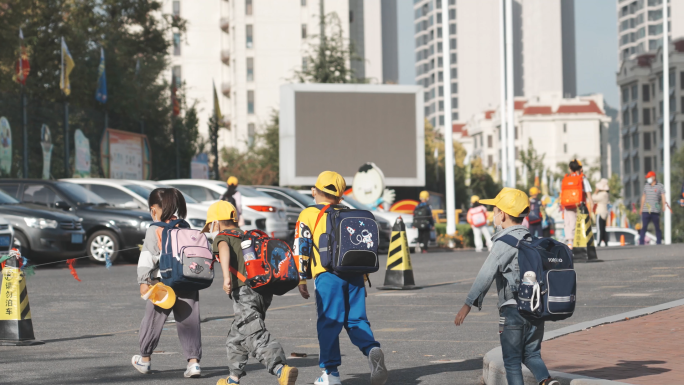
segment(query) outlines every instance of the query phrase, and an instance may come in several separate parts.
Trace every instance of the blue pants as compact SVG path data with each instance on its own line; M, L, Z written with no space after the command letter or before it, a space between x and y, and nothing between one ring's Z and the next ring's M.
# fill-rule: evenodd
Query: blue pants
M375 340L366 315L365 298L366 294L364 279L362 275L347 276L343 277L327 272L318 275L315 280L315 287L317 311L317 328L320 351L319 360L319 366L330 371L336 371L341 362L341 356L339 342L339 335L344 326L352 343L356 346L367 356L370 350L375 347L380 347L379 343Z
M662 235L660 227L660 213L654 213L642 212L642 228L640 231L640 235L639 244L644 246L645 237L647 229L649 222L653 222L656 232L657 244L661 244L662 239Z
M500 322L503 322L503 328L500 335L504 364L508 385L524 385L521 363L524 363L528 369L532 372L538 382L542 381L550 376L548 371L541 357L541 344L543 339L544 329L544 321L531 322L522 317L519 313L516 306L512 305L508 305L500 308Z
M543 237L542 223L541 221L539 222L534 224L530 224L529 227L529 232L530 232L532 236L540 238Z

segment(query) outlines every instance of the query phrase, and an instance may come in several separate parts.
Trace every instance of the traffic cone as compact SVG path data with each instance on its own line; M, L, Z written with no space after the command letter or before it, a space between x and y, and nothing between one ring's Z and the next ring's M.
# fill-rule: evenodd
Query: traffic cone
M620 237L620 246L625 246L625 237L626 236L622 235Z
M591 222L591 218L585 204L581 203L577 210L577 218L572 253L573 251L573 262L595 262L599 261L597 256L594 237Z
M384 286L378 287L381 290L409 290L420 289L421 287L415 285L405 225L401 217L398 217L392 229L391 240L389 249Z
M18 266L18 262L16 258L11 258L6 261L5 267L2 270L2 286L0 292L0 346L26 346L42 344L45 343L35 339L32 323L28 296L26 284L26 277L24 273Z

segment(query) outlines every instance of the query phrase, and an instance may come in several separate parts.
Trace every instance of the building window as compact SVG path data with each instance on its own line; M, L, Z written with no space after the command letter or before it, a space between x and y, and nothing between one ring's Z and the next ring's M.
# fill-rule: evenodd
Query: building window
M634 132L636 133L632 134L632 145L634 149L638 149L639 147L639 137L638 133ZM636 168L635 171L637 171Z
M455 38L451 39L450 40L450 49L453 50L457 48L457 43Z
M452 120L453 120L457 121L459 119L459 115L458 112L452 112Z
M681 125L681 132L682 140L684 140L684 122L682 122Z
M458 98L456 97L452 97L452 109L458 108Z
M176 87L180 87L182 81L181 74L181 66L173 66L172 69L172 81Z
M457 79L457 68L451 68L450 72L451 74L451 78L453 79Z
M173 1L172 9L173 15L175 18L180 17L180 1L176 0L177 1Z
M440 117L439 115L439 120L440 126L444 126L444 117L442 114Z
M646 151L651 149L651 133L649 132L645 132L647 133L643 133L644 145L644 150Z
M650 125L651 123L651 118L650 109L648 108L644 108L642 112L643 124L646 125ZM683 102L684 104L684 100L683 98Z
M625 196L629 198L631 195L631 183L627 182L626 182L624 186L625 188ZM625 172L627 172L626 170Z
M630 143L629 136L624 136L623 139L623 150L628 150L630 146Z
M639 180L635 180L633 183L633 193L635 197L639 197L640 193L640 185ZM636 169L635 172L637 171Z
M245 0L245 14L248 15L252 15L253 13L253 0Z
M644 169L645 171L649 171L653 169L652 166L651 161L652 161L651 157L645 157L644 160Z
M563 125L563 133L567 133L567 125L565 122Z
M514 129L514 139L517 140L519 136L518 133L518 126L515 126Z
M255 107L254 104L254 92L253 90L249 90L248 92L247 90L247 110L248 114L254 114Z
M444 101L439 101L439 111L444 111Z
M638 96L638 87L636 84L631 87L631 94L632 100L637 100Z
M649 102L650 100L649 84L644 84L643 86L642 84L642 96L643 102Z
M250 57L246 59L247 69L247 82L253 82L254 80L254 58Z
M488 135L487 144L488 148L492 148L493 146L493 137L492 135ZM491 167L491 164L490 165Z
M307 0L301 0L301 6L306 6L307 4Z
M302 24L301 27L301 35L302 39L306 39L307 37L307 24Z
M450 9L449 12L449 19L451 20L455 20L456 18L456 9Z
M253 25L249 24L250 25L246 25L246 48L250 49L253 48Z
M624 103L628 103L629 101L629 91L627 87L623 87L622 90L622 102Z
M457 54L455 53L451 53L451 64L457 64Z
M449 29L449 30L450 35L455 35L456 33L456 24L450 24Z
M255 124L253 123L249 123L248 126L248 146L251 147L254 145L255 137Z
M564 148L564 153L568 154L567 153L567 143L565 143L563 144Z
M684 71L683 71L681 72L680 73L680 89L684 90Z
M682 96L680 102L680 109L683 113L684 111L684 96Z
M438 96L443 97L444 94L444 90L442 86L439 86L438 89ZM438 80L442 81L442 73L440 73L440 79Z
M180 33L174 33L173 36L173 50L174 56L180 56L181 54L181 40Z
M637 124L639 120L638 119L638 108L635 106L636 107L632 108L632 115L631 119L633 123L633 124Z
M626 110L624 111L623 112L623 126L627 126L630 124L629 117L630 117L629 112L630 111Z
M451 86L451 92L454 93L458 93L458 83L452 83Z
M493 157L492 155L488 155L488 168L491 168L493 165Z

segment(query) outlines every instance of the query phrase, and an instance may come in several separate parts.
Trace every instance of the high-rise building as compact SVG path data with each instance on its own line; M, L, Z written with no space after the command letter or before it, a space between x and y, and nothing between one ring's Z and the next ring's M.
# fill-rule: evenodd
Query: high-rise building
M174 33L170 69L172 74L186 85L188 102L197 101L200 133L207 138L207 123L213 112L212 81L216 85L221 109L227 130L220 130L219 147L244 147L254 142L255 134L269 122L273 112L279 108L279 85L296 81L295 72L307 67L311 44L317 43L320 32L320 0L163 0L163 13L177 15L187 21L187 29L184 34ZM351 44L360 60L350 63L357 77L367 78L370 82L381 83L383 79L381 0L324 0L324 14L336 14L339 19L343 39Z
M663 0L618 0L616 4L618 25L618 42L619 66L621 61L633 58L641 54L654 51L662 46L663 36L662 20L663 16ZM672 20L684 20L684 0L668 0L669 5L668 22L670 23L669 34L671 40L684 36L684 25L680 23L671 23Z
M436 126L444 125L443 56L444 51L449 52L451 66L452 120L463 122L487 108L498 106L500 98L500 30L499 21L501 0L415 0L414 7L416 51L416 83L425 87L425 116ZM574 28L574 0L549 1L545 0L513 0L513 26L514 95L518 96L537 95L546 92L558 92L567 97L574 97L576 93L575 47ZM441 13L441 1L449 1L449 13L445 18ZM448 37L442 37L441 26L443 20L448 23Z

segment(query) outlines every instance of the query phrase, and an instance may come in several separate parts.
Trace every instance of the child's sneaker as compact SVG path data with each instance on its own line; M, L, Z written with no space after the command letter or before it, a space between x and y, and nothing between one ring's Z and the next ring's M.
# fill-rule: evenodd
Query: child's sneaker
M298 375L298 369L287 365L282 365L276 372L276 376L278 377L278 381L279 385L294 385L297 379Z
M540 385L560 385L560 382L552 378L548 378L541 382L540 381Z
M222 378L218 380L217 385L224 385L239 384L239 380L240 379L236 380L231 376L230 376L226 378Z
M132 364L140 373L147 374L150 372L151 368L151 361L145 362L142 361L142 356L138 355L134 355L131 362Z
M201 369L199 364L197 363L188 363L187 369L184 373L184 377L189 378L197 378L201 376Z
M314 385L340 385L342 384L340 378L339 372L337 371L329 373L327 371L323 371L323 373L321 377L317 378L315 382L314 381Z
M370 366L371 378L371 385L384 385L388 378L388 373L384 361L384 355L382 351L379 347L376 347L371 349L368 355L369 362Z

